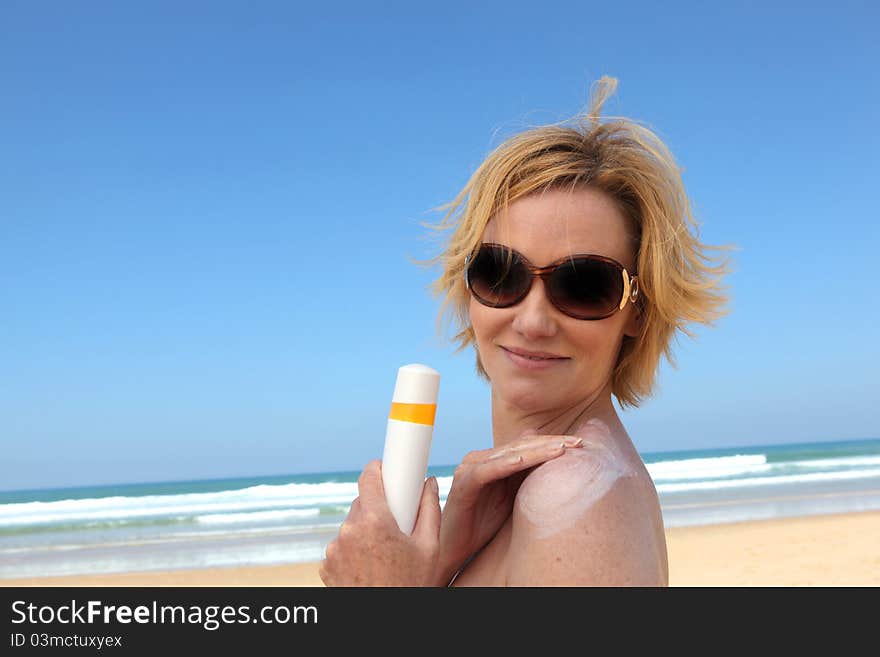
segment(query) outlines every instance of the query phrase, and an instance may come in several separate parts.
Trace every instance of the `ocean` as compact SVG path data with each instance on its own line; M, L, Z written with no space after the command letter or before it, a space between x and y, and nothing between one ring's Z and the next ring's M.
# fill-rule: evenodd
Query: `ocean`
M276 476L0 492L0 578L286 563L321 560L357 493L357 471ZM880 439L651 453L641 454L657 487L666 527L672 527L880 509ZM455 466L429 467L429 474L438 476L441 500L444 505Z

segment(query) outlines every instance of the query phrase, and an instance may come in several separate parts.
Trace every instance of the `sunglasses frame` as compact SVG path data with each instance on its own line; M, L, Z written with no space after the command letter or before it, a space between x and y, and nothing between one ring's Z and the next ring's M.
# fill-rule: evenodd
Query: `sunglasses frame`
M496 308L508 308L516 305L526 298L530 291L536 277L541 278L545 285L545 292L548 298L555 308L567 316L584 321L594 321L604 319L623 309L629 301L635 304L639 293L639 286L637 274L630 275L622 264L612 258L595 254L574 254L561 258L546 266L540 267L535 266L522 254L508 246L495 243L481 243L476 252L467 256L465 262L464 273L465 283L467 288L478 302L486 306ZM547 284L548 279L559 267L576 259L585 259L601 261L618 269L622 273L623 289L620 303L609 312L603 315L595 317L580 317L562 308L550 292L550 288ZM470 266L473 259L483 247L496 247L510 252L519 259L531 275L527 286L523 293L510 303L498 304L488 303L475 293L470 282Z

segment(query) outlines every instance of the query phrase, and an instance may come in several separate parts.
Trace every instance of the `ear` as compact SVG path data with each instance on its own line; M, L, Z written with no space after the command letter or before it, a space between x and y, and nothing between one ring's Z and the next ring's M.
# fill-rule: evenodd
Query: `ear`
M639 303L632 304L628 304L629 306L627 310L629 312L624 328L624 335L634 338L640 334L644 317L644 313Z

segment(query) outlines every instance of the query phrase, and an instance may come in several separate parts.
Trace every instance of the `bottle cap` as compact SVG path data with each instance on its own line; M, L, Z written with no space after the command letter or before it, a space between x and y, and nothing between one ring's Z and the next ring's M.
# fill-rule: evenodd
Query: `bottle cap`
M438 397L440 374L437 370L422 364L409 364L399 368L392 401L401 403L436 404Z

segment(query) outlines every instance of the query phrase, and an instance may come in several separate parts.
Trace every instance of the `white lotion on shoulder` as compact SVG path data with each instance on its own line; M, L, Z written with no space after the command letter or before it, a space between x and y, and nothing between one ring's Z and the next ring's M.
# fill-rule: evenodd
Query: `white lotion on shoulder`
M519 510L535 529L538 538L546 538L573 527L588 509L605 496L618 479L630 474L630 470L619 455L605 444L611 437L607 426L599 420L591 420L577 434L585 440L581 447L568 449L564 454L537 467L523 482L517 494L516 501Z

